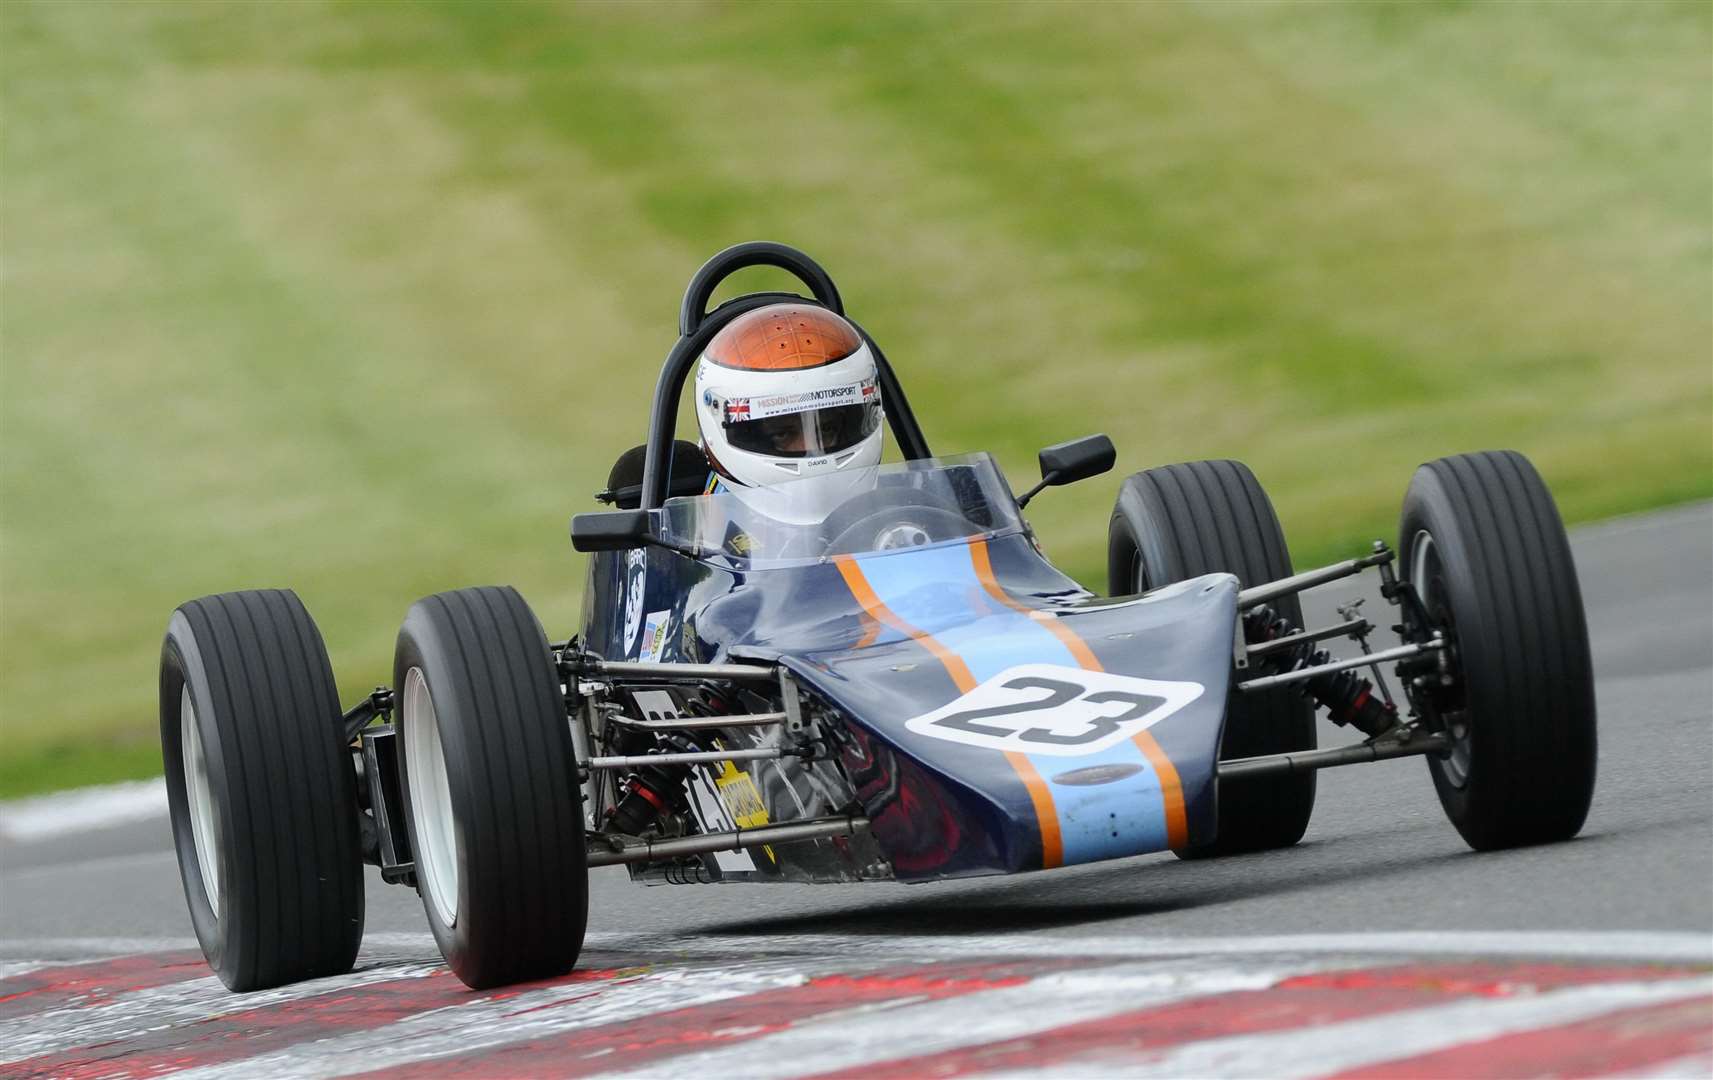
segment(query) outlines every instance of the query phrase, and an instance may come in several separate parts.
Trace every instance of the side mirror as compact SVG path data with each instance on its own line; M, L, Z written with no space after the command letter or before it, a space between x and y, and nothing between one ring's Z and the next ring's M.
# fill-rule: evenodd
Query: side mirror
M572 546L577 552L597 552L635 549L646 545L656 546L695 558L701 558L705 553L697 547L680 544L658 535L653 530L649 512L641 509L626 509L613 511L589 512L573 515L570 526Z
M1042 475L1041 481L1018 498L1018 505L1021 509L1046 486L1062 486L1105 473L1115 465L1116 450L1109 437L1104 434L1095 434L1044 448L1039 453L1039 462Z
M594 552L633 549L651 541L648 512L641 510L618 510L575 514L571 519L570 530L573 549L580 552Z

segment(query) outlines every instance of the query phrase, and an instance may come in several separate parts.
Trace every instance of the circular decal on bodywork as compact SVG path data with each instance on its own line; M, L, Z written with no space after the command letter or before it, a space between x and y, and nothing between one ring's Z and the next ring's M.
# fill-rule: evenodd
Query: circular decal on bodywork
M1093 786L1116 782L1127 778L1144 770L1140 763L1120 763L1093 766L1072 770L1053 776L1050 782L1060 785Z

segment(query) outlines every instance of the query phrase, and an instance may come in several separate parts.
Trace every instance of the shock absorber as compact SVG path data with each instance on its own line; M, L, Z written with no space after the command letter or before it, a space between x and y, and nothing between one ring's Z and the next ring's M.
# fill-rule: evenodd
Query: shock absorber
M1304 695L1317 704L1325 707L1335 724L1352 726L1370 736L1379 735L1397 724L1396 706L1375 695L1372 683L1351 669L1314 675L1299 684ZM1245 637L1252 644L1275 640L1295 632L1298 628L1268 605L1259 605L1244 614ZM1333 657L1324 650L1305 647L1271 655L1260 662L1270 675L1328 664Z
M608 813L609 820L618 831L632 835L641 835L658 823L682 809L684 780L690 767L682 765L641 767L624 781L622 796ZM642 756L659 745L647 732L625 731L615 742L615 749L625 756Z
M692 767L683 765L641 767L624 782L622 795L608 814L609 821L621 832L632 835L641 835L661 821L688 810L685 786ZM615 751L626 756L643 756L658 748L691 752L709 749L681 733L657 737L645 731L622 730L614 741ZM726 711L725 702L709 690L706 701L693 697L684 702L684 711L693 716L707 716Z

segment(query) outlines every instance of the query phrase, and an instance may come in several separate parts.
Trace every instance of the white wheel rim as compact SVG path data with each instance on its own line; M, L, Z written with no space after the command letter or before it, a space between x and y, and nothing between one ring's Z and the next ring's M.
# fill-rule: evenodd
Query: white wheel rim
M220 852L222 838L212 799L206 756L189 690L186 684L181 692L181 748L188 810L197 863L207 900L214 916L218 918L221 911Z
M1416 586L1419 597L1426 603L1425 590L1430 556L1433 552L1434 542L1432 535L1425 530L1419 530L1412 542L1410 581Z
M406 677L402 705L402 721L406 743L406 768L411 800L417 876L435 917L448 929L457 924L459 881L454 820L446 763L435 708L421 668L411 668Z

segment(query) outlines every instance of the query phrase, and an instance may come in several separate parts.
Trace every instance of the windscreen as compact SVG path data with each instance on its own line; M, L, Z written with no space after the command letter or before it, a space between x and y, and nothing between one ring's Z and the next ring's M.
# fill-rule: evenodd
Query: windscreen
M839 555L895 550L992 537L1022 530L1014 496L992 459L984 453L895 463L789 481L771 487L668 500L662 511L664 535L676 544L697 551L700 557L748 568L815 562Z

